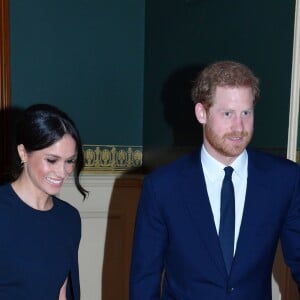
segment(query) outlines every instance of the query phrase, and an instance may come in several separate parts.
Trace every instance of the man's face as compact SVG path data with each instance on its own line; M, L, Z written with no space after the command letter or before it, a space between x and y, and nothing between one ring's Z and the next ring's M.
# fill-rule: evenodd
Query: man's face
M196 106L196 115L199 122L203 124L204 136L204 144L207 151L217 160L227 165L233 162L238 155L246 148L250 141L253 133L254 113L253 102L254 98L251 88L247 87L217 87L213 100L213 104L207 112L199 102Z

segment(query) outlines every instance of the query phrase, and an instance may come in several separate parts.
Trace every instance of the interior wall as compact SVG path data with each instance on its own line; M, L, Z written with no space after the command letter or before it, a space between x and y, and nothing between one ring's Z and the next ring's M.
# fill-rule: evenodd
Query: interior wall
M224 1L172 0L161 1L157 0L146 1L145 81L144 120L143 142L145 155L150 152L149 165L154 164L151 160L151 152L159 152L163 149L167 149L168 157L174 158L168 154L176 149L196 147L201 141L201 128L195 121L189 90L195 74L208 64L217 60L231 59L239 61L249 66L260 79L261 83L261 96L256 108L255 124L256 128L252 143L253 147L275 149L286 149L287 142L292 54L295 0L288 0L283 2L279 0L262 2L258 0L247 2L235 0Z
M261 97L256 109L256 129L252 144L256 147L278 149L286 148L287 140L295 0L255 1L244 3L234 0L220 2L192 0L110 1L42 1L32 0L25 2L10 0L11 80L12 106L17 110L36 102L50 102L67 111L78 125L84 144L91 145L92 157L98 156L95 145L132 146L140 147L136 156L141 157L141 148L144 147L144 161L147 166L147 153L167 152L167 159L172 159L182 153L198 146L202 139L201 128L195 120L190 95L191 82L205 65L220 59L234 59L247 64L261 80ZM100 160L91 162L91 171L96 170ZM130 155L127 148L120 150L119 155ZM111 147L108 152L111 158L114 151ZM142 165L138 159L137 166ZM113 171L113 167L105 169Z
M82 178L82 183L90 193L88 198L83 201L81 196L76 189L71 178L65 183L59 195L62 199L66 199L79 210L82 222L82 237L79 252L79 265L81 289L81 300L129 300L129 275L133 234L136 210L142 183L142 177L138 176L110 175L89 175Z
M38 102L47 102L58 106L69 113L78 125L84 144L95 145L142 145L142 129L144 54L144 20L145 0L113 0L109 1L97 0L84 1L80 0L47 0L43 1L33 0L26 1L10 0L10 30L12 107L16 110Z

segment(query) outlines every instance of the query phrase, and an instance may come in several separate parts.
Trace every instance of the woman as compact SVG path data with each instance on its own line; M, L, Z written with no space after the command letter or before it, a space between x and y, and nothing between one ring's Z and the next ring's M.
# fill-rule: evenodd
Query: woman
M55 196L60 190L67 177L73 172L76 187L83 197L87 197L87 192L81 185L79 181L79 175L83 167L83 156L81 139L75 125L67 115L55 107L45 104L38 104L27 108L17 127L16 141L20 167L20 170L13 182L0 186L0 300L76 300L80 299L79 277L78 270L78 250L81 234L81 221L78 211L73 207Z

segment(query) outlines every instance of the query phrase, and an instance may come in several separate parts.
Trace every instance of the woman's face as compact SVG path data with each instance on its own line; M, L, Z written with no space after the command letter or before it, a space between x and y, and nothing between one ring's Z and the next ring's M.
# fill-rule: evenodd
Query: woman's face
M75 140L68 134L65 134L62 138L52 145L46 148L28 153L23 145L18 145L19 156L24 163L24 168L21 175L29 185L28 188L32 188L36 190L37 193L43 193L49 195L54 195L58 193L67 177L73 172L74 167L77 155Z

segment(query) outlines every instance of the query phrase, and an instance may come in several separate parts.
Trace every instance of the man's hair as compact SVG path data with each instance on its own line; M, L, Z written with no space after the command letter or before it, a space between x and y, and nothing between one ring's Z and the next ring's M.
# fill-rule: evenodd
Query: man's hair
M216 90L217 86L222 87L250 87L252 90L254 98L254 105L260 94L259 85L259 80L252 72L248 67L240 63L232 61L221 61L212 64L208 66L201 72L199 74L194 82L192 90L192 99L194 103L202 103L205 109L209 109L212 104L212 100Z

